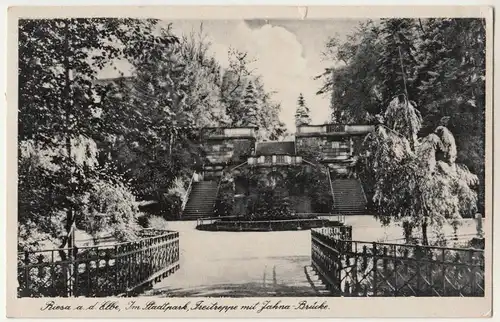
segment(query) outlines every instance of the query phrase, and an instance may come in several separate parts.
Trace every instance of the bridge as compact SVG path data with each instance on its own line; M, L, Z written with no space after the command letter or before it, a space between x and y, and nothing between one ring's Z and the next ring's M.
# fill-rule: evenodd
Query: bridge
M250 127L228 128L206 128L201 131L200 144L206 155L206 162L197 170L196 179L193 177L183 203L183 219L188 220L212 216L220 193L221 180L227 175L233 176L238 183L235 194L238 198L236 206L241 214L245 215L245 209L241 204L245 204L252 186L242 172L249 171L258 176L275 176L275 180L284 179L287 168L320 168L329 183L333 204L329 212L336 214L349 214L356 215L365 213L366 197L361 182L356 176L355 163L356 165L355 144L360 138L373 130L374 126L364 125L323 124L325 125L303 125L298 127L293 141L259 141L257 129ZM324 209L315 210L296 206L295 212L324 212ZM305 204L304 196L295 196L298 201Z

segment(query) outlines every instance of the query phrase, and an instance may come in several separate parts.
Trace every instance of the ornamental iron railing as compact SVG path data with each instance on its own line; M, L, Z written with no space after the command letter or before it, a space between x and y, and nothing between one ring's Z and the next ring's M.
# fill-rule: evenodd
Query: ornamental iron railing
M142 231L140 240L112 245L81 247L75 247L71 249L56 249L37 251L26 251L18 254L18 297L89 297L126 296L149 286L175 272L179 267L179 233L150 229Z
M349 226L344 226L311 230L312 243L312 266L320 278L334 296L425 296L466 296L470 297L484 296L484 251L479 249L472 249L437 247L356 241L352 241L350 236L352 231Z

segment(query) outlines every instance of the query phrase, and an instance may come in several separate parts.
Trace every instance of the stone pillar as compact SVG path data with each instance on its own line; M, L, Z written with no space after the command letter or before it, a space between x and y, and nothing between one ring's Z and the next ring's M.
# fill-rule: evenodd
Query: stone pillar
M482 214L478 213L477 213L475 217L476 221L476 225L477 237L479 238L483 238L484 233L483 229Z

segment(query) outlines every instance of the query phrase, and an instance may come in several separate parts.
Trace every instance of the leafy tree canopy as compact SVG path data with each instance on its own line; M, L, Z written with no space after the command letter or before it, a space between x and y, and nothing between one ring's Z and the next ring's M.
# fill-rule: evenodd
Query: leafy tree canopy
M414 124L403 131L414 133L414 129L419 128L417 135L423 137L433 132L439 126L443 126L453 133L457 149L456 160L464 164L477 174L481 183L478 188L480 212L484 208L485 116L485 54L486 36L484 19L463 18L463 19L434 18L430 19L385 19L369 21L361 24L358 29L342 41L334 37L330 38L325 48L325 54L335 65L317 77L324 80L324 86L319 90L319 94L329 94L333 119L342 123L377 124L386 113L395 113L390 104L394 97L403 93L414 107L418 107L415 111L421 118L411 117L413 121L422 125ZM409 144L414 145L415 140L411 139ZM396 118L395 122L400 122L401 118ZM401 133L407 137L408 133Z

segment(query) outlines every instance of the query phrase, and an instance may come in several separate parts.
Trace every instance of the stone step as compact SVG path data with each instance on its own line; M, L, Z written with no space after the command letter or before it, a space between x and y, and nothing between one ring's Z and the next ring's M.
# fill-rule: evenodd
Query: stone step
M206 205L213 205L215 201L216 200L208 201L204 202L204 201L193 200L192 202L188 202L188 204L186 204L186 206L191 205L203 206Z
M205 208L203 209L213 208L213 204L208 204L204 205L198 204L200 205L190 205L185 207L185 210L192 209L200 209Z
M327 289L326 287L320 279L316 272L312 267L313 266L306 266L305 269L306 275L308 276L309 282L313 284L312 285L315 290L318 294L318 295L323 296L330 295L330 293Z
M212 206L214 205L214 201L210 202L194 202L186 204L186 208L195 207L203 207Z
M183 211L183 218L197 218L209 216L213 213L213 207L216 201L217 195L217 189L218 183L215 181L203 181L194 183L184 210Z
M196 199L191 199L191 200L208 201L212 201L216 199L216 197L214 196L205 196L201 195L203 196L196 196Z
M188 208L184 209L184 212L187 213L189 212L194 213L198 213L210 211L214 210L211 208L213 207L201 207L197 208Z
M335 210L341 213L358 214L364 213L365 209L366 201L364 193L362 189L361 183L355 179L336 179L332 181L332 190L335 197L335 202L334 204Z
M213 204L208 204L204 205L190 205L185 207L185 210L193 209L195 210L199 209L197 210L204 209L211 209L213 208Z

